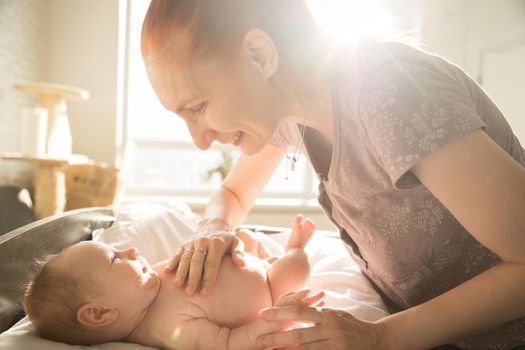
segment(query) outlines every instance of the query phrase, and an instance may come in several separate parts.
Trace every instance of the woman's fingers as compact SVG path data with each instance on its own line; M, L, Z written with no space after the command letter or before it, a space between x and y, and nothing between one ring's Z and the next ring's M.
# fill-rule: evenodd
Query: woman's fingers
M187 282L186 289L187 294L193 295L200 285L205 286L204 281L206 281L206 285L208 289L212 288L215 282L218 269L222 260L227 245L231 243L231 239L232 235L222 235L218 236L204 237L197 238L183 245L172 259L169 265L165 269L166 273L176 269L175 280L175 284L181 288ZM208 267L210 267L210 271L207 271Z
M285 349L289 348L308 349L350 349L373 350L385 348L382 329L380 325L360 320L341 310L327 309L319 310L307 307L293 306L265 310L278 313L264 319L272 321L281 322L292 319L297 326L291 330L272 333L261 336L257 340L258 347L262 349L274 348ZM306 321L306 325L301 324Z
M184 285L187 276L190 269L190 264L193 254L194 249L190 246L186 246L180 258L175 277L175 284L180 287Z
M206 296L214 285L217 277L220 265L222 263L222 259L225 253L225 243L221 240L217 238L213 238L210 243L210 248L207 255L204 267L204 272L202 280L202 284L201 295Z
M202 247L196 247L193 252L192 257L190 262L190 266L186 290L186 294L190 296L194 294L200 284L203 271L208 250Z
M259 312L259 317L264 320L273 321L307 321L316 323L320 323L322 321L322 317L319 311L315 308L298 304L281 307L274 307L263 309Z
M175 256L173 256L165 267L164 270L164 272L169 273L175 271L175 270L179 263L181 258L184 251L184 248L182 247L181 246Z
M317 347L303 347L306 346L311 346L329 339L319 334L319 330L313 327L309 327L307 328L300 328L291 330L284 332L280 332L269 334L262 336L257 339L257 344L261 349L266 348L271 348L277 345L279 348L284 347L291 347L299 345L302 345L301 349L317 349ZM319 348L320 349L329 349L329 347Z

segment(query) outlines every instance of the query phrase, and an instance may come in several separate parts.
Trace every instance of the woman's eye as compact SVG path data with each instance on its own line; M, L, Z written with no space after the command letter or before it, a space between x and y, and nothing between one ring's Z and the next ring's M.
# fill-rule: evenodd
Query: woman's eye
M206 109L207 103L205 103L203 102L197 106L190 109L191 113L195 115L201 113Z

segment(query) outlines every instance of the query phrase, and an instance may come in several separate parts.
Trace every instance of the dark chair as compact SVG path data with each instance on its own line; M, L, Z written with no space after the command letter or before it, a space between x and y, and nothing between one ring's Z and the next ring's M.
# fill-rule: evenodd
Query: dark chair
M33 215L31 199L27 190L12 186L0 186L0 235L32 222L35 220Z

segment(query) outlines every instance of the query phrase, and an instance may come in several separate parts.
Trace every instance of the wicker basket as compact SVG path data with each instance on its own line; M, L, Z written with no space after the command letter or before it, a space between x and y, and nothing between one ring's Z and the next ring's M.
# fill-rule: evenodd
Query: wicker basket
M115 168L97 164L79 164L66 166L64 170L65 174L66 192L66 203L65 210L69 210L87 207L100 207L112 205L116 196L118 184L118 176L119 170Z

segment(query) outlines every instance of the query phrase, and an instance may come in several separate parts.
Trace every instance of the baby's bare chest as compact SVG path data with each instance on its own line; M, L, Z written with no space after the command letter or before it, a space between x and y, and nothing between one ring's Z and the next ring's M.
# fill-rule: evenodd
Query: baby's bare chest
M210 294L204 297L197 293L192 296L188 296L183 289L174 284L174 273L167 274L160 271L161 289L155 303L155 311L162 315L159 322L171 329L176 328L180 323L192 318L205 318L218 325L233 328L252 321L256 319L258 312L261 308L271 306L271 295L268 283L264 264L253 261L244 268L240 268L234 265L230 256L225 256L222 262L215 285Z

